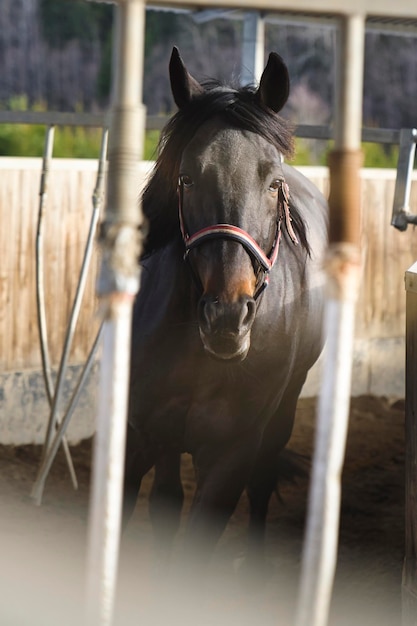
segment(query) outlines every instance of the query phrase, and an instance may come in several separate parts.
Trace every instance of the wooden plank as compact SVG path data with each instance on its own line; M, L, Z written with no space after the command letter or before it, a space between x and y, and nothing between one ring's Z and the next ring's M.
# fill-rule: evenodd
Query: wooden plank
M364 169L362 173L362 230L363 277L357 309L356 324L356 337L363 338L403 337L405 325L405 296L402 277L403 268L409 267L417 255L417 239L413 227L402 233L390 226L395 180L395 171ZM417 211L417 182L414 177L411 196L412 213Z
M40 356L36 320L34 254L41 159L0 159L0 248L3 256L0 265L0 366L4 372L40 366ZM356 337L360 339L404 337L406 303L402 277L404 268L409 267L417 256L417 238L413 227L402 233L390 226L395 174L392 170L363 170L362 175L363 186L362 191L362 241L364 253L364 268L356 318ZM51 333L50 346L54 364L57 364L64 339L67 317L71 307L91 213L91 196L95 182L97 163L93 161L55 159L52 166L45 218L45 265L47 269L45 284L48 322ZM93 339L97 322L96 317L95 278L98 256L94 253L71 358L73 364L83 362ZM326 195L328 191L327 167L300 168ZM415 175L411 193L411 211L417 214L417 180Z
M0 363L3 371L16 370L39 366L40 362L35 299L35 245L40 169L33 168L20 170L16 162L15 169L0 170L0 212L2 227L0 231L0 242L3 258L0 271ZM70 171L59 168L51 174L46 205L44 258L46 271L45 286L47 305L47 316L52 362L56 365L60 356L65 334L67 317L71 308L87 235L90 217L91 197L95 182L95 171L91 169ZM97 327L95 316L95 266L93 265L87 284L81 320L83 324L82 330L77 331L75 346L71 356L72 362L82 362L89 349Z
M57 364L60 358L66 330L66 323L71 311L87 236L92 205L91 198L95 182L95 172L81 172L77 169L68 171L51 171L50 191L48 195L45 223L45 265L48 269L45 281L46 306L48 320L52 363ZM96 305L95 290L95 274L93 265L93 271L89 273L82 307L83 333L78 327L74 340L74 346L71 353L71 360L77 362L83 361L89 350L97 329L97 321L94 314Z

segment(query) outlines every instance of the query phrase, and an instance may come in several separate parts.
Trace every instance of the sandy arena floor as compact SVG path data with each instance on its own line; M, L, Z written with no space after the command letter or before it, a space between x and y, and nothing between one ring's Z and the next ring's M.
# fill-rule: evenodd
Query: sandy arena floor
M115 625L119 626L175 624L285 626L292 624L296 600L308 485L307 479L281 489L282 501L275 499L271 502L268 532L268 552L272 574L264 586L250 592L239 584L235 566L244 547L247 504L243 497L214 557L209 576L206 580L181 581L174 571L162 578L152 567L151 530L146 507L146 494L151 482L150 476L146 481L136 510L122 541ZM91 441L86 441L71 450L81 488L74 492L61 454L54 464L41 507L36 507L28 497L37 471L40 449L33 446L16 447L0 446L0 498L2 510L0 521L0 623L4 626L62 626L81 623L83 614L86 529L91 451ZM404 403L369 396L352 400L348 445L344 472L339 557L331 611L330 626L392 626L401 622L401 577L404 537ZM315 412L313 400L300 400L296 426L290 447L300 453L311 454ZM193 472L189 457L184 457L183 470L188 508L193 490Z

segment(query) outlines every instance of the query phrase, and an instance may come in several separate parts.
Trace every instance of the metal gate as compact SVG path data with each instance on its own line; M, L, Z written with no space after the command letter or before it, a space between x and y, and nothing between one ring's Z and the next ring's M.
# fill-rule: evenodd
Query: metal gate
M121 488L124 445L131 305L140 284L136 260L140 247L137 228L141 218L134 191L134 162L139 160L145 114L141 102L144 12L144 0L125 0L118 3L114 97L110 130L109 166L106 213L101 232L102 262L98 291L104 310L104 320L100 332L103 344L100 403L95 447L88 548L86 622L89 626L108 625L112 622L120 526ZM335 147L330 159L331 183L330 206L330 245L326 263L328 289L326 313L326 322L329 347L318 412L318 427L297 620L297 626L324 626L327 622L336 558L337 536L340 499L340 475L343 462L347 426L354 316L360 260L359 237L359 186L364 28L367 9L362 0L352 0L347 15L345 3L338 0L321 0L313 3L297 2L292 4L292 10L337 13L341 39L338 63L339 82ZM52 384L49 373L46 325L42 301L42 230L46 177L51 151L52 126L47 134L40 202L37 240L39 275L38 301L45 380L51 411L43 459L33 494L38 500L41 496L44 480L71 414L70 404L55 434L61 383L82 292L83 271L80 278L56 384ZM393 6L389 1L378 5L378 13L417 17L417 11L405 0L400 0ZM263 0L256 7L277 10L286 8L286 2ZM95 231L100 206L94 206L91 222L91 234ZM86 375L98 341L97 337L80 381ZM103 138L100 181L101 186L106 140ZM242 5L241 0L229 0L228 6ZM87 245L85 263L87 267L89 254ZM415 557L410 568L415 572ZM374 11L373 3L369 2L369 10ZM251 8L250 0L243 5Z

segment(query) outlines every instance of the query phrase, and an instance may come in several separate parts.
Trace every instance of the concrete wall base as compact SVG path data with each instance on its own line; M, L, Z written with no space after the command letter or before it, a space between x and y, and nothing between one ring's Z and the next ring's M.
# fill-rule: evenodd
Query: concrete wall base
M9 445L38 444L44 442L49 415L49 408L46 396L43 376L41 370L29 370L24 371L4 373L0 375L0 443ZM93 368L85 387L82 392L68 427L67 436L69 443L75 444L81 440L90 437L94 431L97 381L98 377L98 363ZM63 391L60 415L64 412L82 369L80 364L79 366L69 366Z
M356 339L354 343L354 354L352 368L352 396L373 395L380 397L405 398L405 337L391 337L390 338ZM302 392L302 397L313 397L319 394L320 388L320 381L324 351L315 365L310 371Z
M25 371L4 373L0 375L0 444L17 445L37 443L43 443L49 414L42 373L39 369ZM352 381L352 396L369 395L403 398L405 394L405 341L403 337L379 339L356 339L355 344ZM67 433L68 441L73 444L91 436L94 431L99 363L95 364L72 417ZM310 372L302 392L302 397L315 397L319 394L322 356ZM70 366L68 371L64 388L61 415L64 411L81 370L81 366Z

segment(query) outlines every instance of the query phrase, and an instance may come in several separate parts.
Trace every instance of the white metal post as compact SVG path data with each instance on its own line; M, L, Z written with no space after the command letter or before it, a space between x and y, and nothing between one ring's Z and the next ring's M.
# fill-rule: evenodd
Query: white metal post
M327 276L327 296L324 330L327 342L317 416L317 430L310 490L306 534L303 553L300 592L296 620L296 626L323 626L327 624L337 556L341 492L341 475L344 458L349 411L355 310L360 274L360 179L364 37L364 16L354 14L341 19L341 45L338 68L339 74L335 148L330 158L331 190L329 199L330 211L330 223L329 248L325 264Z
M264 66L265 26L265 20L259 11L252 10L244 13L243 26L242 57L241 80L242 85L256 83L260 79Z
M120 537L128 385L132 304L139 286L138 256L140 252L139 225L141 218L138 202L138 167L142 152L145 115L141 103L143 62L145 5L143 0L120 0L116 12L115 44L116 52L113 68L113 90L108 152L109 162L106 214L101 233L102 259L98 290L104 315L103 336L96 438L94 447L87 554L86 601L86 626L111 626L113 619Z

